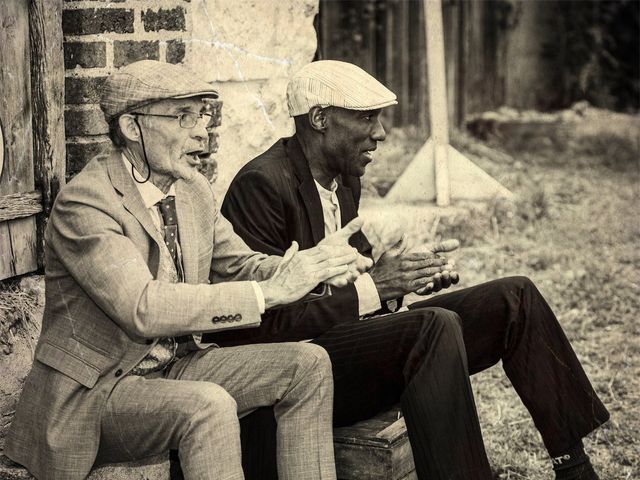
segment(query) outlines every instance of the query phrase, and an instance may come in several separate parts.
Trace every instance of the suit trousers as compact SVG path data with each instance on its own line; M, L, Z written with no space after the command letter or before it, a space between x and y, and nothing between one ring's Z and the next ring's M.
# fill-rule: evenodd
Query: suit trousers
M190 353L173 364L169 370L142 376L127 375L115 387L107 401L102 418L100 445L96 464L128 461L162 453L170 449L178 449L183 474L185 479L244 479L241 463L239 417L258 408L272 405L277 425L276 437L278 477L284 479L335 479L331 423L333 392L331 378L331 367L326 351L314 345L301 343L284 343L223 348L211 348Z
M549 453L554 456L562 453L608 419L608 413L594 391L554 314L533 283L525 277L509 277L445 294L440 294L411 305L409 311L335 326L312 341L327 350L332 361L334 380L334 426L343 426L368 418L400 401L412 447L418 478L428 480L454 479L483 480L492 479L468 376L501 362L505 372L531 415ZM271 460L262 458L262 463L268 465Z

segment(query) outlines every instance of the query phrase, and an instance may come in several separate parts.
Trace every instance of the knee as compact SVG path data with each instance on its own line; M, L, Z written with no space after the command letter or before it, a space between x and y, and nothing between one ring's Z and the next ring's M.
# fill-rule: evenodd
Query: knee
M222 422L230 420L234 422L237 418L237 404L234 398L223 388L216 384L208 382L197 382L202 385L197 385L193 390L189 401L185 403L185 412L191 420L198 418L214 418L218 421Z
M497 285L503 292L503 293L516 294L520 295L524 292L530 292L534 291L537 292L537 289L535 285L532 280L525 276L513 276L509 277L506 277L495 281Z
M317 344L301 342L299 343L295 343L293 348L295 361L304 371L314 370L318 371L323 377L331 377L332 370L330 357L325 349Z
M426 319L436 327L443 330L462 331L462 321L459 315L454 311L439 307L429 307L424 309L423 319Z

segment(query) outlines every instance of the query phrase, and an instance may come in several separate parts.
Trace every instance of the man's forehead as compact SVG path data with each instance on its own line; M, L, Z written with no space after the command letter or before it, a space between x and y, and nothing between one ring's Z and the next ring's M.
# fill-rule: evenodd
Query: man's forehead
M338 114L341 114L355 117L360 116L371 115L375 115L381 113L383 109L381 108L365 110L346 109L341 107L330 106L324 108L328 111L338 112Z
M146 106L145 111L150 112L161 112L159 111L168 112L200 111L206 104L205 101L205 97L190 97L183 99L167 99L152 103Z

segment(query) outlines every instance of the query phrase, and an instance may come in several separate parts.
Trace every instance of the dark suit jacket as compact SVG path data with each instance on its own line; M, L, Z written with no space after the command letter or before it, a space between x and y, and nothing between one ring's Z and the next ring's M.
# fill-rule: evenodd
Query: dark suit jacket
M307 161L295 136L290 138L281 139L265 152L245 165L235 177L228 190L221 211L230 220L236 232L252 249L270 254L282 254L295 239L302 249L313 248L324 236L324 220L320 198ZM333 288L333 295L328 298L273 310L266 313L259 328L245 331L212 333L204 339L227 345L255 342L292 341L316 337L339 322L357 321L359 317L357 295L353 284L341 289ZM341 210L341 218L343 226L356 216L360 197L360 180L356 177L338 178L337 193ZM371 256L371 246L363 233L357 232L350 240L351 245L365 255Z

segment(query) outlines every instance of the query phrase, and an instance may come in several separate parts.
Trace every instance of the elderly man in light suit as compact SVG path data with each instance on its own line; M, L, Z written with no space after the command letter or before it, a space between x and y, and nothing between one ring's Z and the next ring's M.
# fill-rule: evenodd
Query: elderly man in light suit
M298 251L295 242L282 258L251 251L218 212L208 181L196 171L207 136L203 97L218 97L214 89L179 66L144 60L130 65L106 79L101 104L116 149L94 158L58 195L45 236L46 268L46 303L41 337L6 444L6 455L27 467L38 479L84 479L94 464L128 461L178 448L186 479L242 479L238 416L261 406L274 405L278 424L278 472L283 479L335 479L331 430L332 387L330 361L322 348L308 344L255 345L232 348L203 347L193 333L259 325L265 309L299 300L321 281L344 287L366 266L346 241L360 227L356 221L331 239L332 245Z

